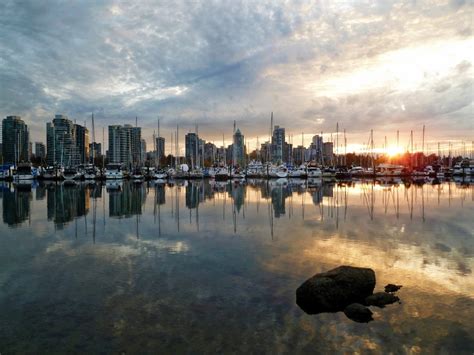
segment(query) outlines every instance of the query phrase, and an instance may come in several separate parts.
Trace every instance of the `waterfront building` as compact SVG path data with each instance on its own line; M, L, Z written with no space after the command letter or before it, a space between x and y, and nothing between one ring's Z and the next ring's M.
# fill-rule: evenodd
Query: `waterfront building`
M271 144L268 140L267 142L262 143L260 149L260 157L262 162L268 162L272 160L271 157Z
M109 141L107 155L110 163L119 163L127 165L133 164L137 164L140 160L142 156L141 153L142 148L141 139L141 128L128 125L120 126L122 125L112 125L108 127Z
M102 145L101 143L93 142L89 144L89 159L91 162L94 157L94 159L101 156L102 156Z
M40 142L35 142L35 157L44 160L46 157L46 147L44 143Z
M245 153L244 136L238 128L233 135L232 154L232 159L233 163L240 166L244 166L245 162Z
M25 162L29 160L29 132L27 126L20 116L7 116L2 122L2 154L4 163L10 163Z
M220 162L226 162L226 154L227 156L226 148L224 146L220 146L222 147L217 148L216 152L217 156L216 155L216 160Z
M322 162L323 158L323 137L318 135L314 135L316 136L313 136L312 141L309 148L309 160L310 160L318 162Z
M217 152L217 148L214 143L208 142L204 144L204 160L207 162L212 163L216 160Z
M87 128L78 124L74 124L74 139L75 143L74 156L74 165L83 164L87 163L89 155L89 132Z
M334 156L333 149L333 143L331 142L327 142L323 143L323 158L324 164L329 165L331 165L333 162L333 154Z
M300 145L292 149L293 157L293 161L295 165L300 165L305 162L306 149L304 146Z
M57 164L66 165L72 165L75 159L73 157L75 149L74 128L74 123L65 116L58 113L52 121L47 123L46 133L47 153L47 161L48 165L53 165Z
M276 125L278 126L275 126L273 131L271 143L271 153L272 151L271 158L273 163L277 163L278 164L283 162L283 154L285 139L285 129Z
M141 139L140 156L140 162L144 163L147 159L146 153L147 152L146 145L146 141L143 139Z
M163 137L156 137L155 146L156 151L155 152L157 161L159 162L163 161L162 160L165 156L165 138Z
M194 166L199 165L199 149L200 141L199 136L195 132L191 132L185 135L185 153L186 163L191 166Z

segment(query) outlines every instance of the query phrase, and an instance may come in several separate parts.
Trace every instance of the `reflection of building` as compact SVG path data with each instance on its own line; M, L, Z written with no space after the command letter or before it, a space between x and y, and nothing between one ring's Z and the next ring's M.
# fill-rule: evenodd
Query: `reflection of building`
M323 199L323 188L324 187L321 186L317 187L311 188L310 192L312 196L313 203L314 205L318 205L322 203Z
M157 184L155 187L155 195L156 195L155 199L155 203L158 205L164 205L166 202L165 185L163 184Z
M202 181L201 183L197 182L196 183L192 182L186 186L186 207L190 209L197 208L199 204L200 203L204 201L203 197L202 188Z
M15 226L29 219L30 211L30 201L32 193L30 184L20 184L16 185L14 191L10 191L8 188L3 191L3 219L4 223L10 226Z
M145 187L141 184L134 184L124 183L121 190L111 190L109 193L109 217L128 218L135 215L142 215L142 207L146 200L146 192Z
M240 212L241 209L244 204L245 198L245 193L244 186L240 184L236 185L229 184L230 188L231 188L230 193L231 196L233 200L235 208L236 208L237 212Z
M280 217L286 213L285 203L285 199L291 194L291 190L290 190L285 186L282 185L278 185L272 188L271 189L271 198L274 211L274 215L276 219Z
M77 185L62 184L58 185L48 185L47 202L47 210L48 220L53 220L56 225L60 228L67 223L72 221L75 218L83 216L88 213L90 205L90 200L89 196L86 192L84 185Z
M29 160L29 134L27 126L20 116L7 116L2 122L2 154L4 163L8 163L25 162Z

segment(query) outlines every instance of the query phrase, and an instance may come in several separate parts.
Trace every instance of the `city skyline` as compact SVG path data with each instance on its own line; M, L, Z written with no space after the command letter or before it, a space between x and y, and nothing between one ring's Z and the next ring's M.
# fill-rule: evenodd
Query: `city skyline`
M472 3L458 1L431 3L342 2L332 3L320 2L295 4L238 2L216 4L179 2L156 4L142 1L139 6L112 2L90 5L47 2L19 4L7 1L0 4L0 30L4 36L1 45L0 75L4 84L0 90L0 116L20 115L31 130L31 141L44 141L46 123L56 114L64 114L81 124L86 120L90 130L90 115L94 111L98 138L101 128L116 124L123 125L138 116L148 148L153 146L152 137L159 116L163 138L169 138L178 123L183 133L192 132L197 122L201 136L219 145L224 133L227 146L232 140L232 122L236 120L251 150L256 146L256 136L261 142L268 140L270 113L274 112L275 124L285 128L288 135L298 142L303 131L306 146L314 135L335 133L336 122L346 132L349 150L355 150L366 142L372 128L375 132L376 146L381 146L386 135L392 144L398 129L404 147L412 129L420 141L422 125L426 126L426 144L465 141L470 146L473 133L472 114ZM184 148L184 133L179 139Z

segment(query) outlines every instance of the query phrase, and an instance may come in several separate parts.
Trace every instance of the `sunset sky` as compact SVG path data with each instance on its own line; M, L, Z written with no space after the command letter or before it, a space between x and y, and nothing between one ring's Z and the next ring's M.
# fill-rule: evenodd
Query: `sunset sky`
M383 145L385 134L390 145L395 143L396 131L400 130L400 145L407 146L410 130L414 130L415 139L421 143L422 126L426 124L426 141L434 150L438 141L464 142L470 148L474 137L473 92L473 71L474 50L472 1L253 1L28 1L5 1L0 2L0 116L21 115L29 125L33 141L45 141L45 125L59 112L90 126L90 114L95 112L98 141L102 139L102 128L110 124L134 123L136 116L151 149L151 138L159 116L162 134L168 141L179 123L181 139L198 124L201 137L221 145L223 133L229 144L234 120L246 137L249 148L254 149L257 135L261 143L268 138L272 110L275 124L285 127L295 144L300 144L302 131L307 145L314 133L335 133L337 121L341 131L346 128L349 151L367 142L373 128L377 146Z

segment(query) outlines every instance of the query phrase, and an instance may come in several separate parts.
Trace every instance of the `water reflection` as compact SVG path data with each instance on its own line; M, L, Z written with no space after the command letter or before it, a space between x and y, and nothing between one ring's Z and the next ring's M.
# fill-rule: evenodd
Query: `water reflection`
M167 352L320 352L324 353L360 351L407 353L416 351L459 353L473 343L474 315L474 242L473 238L474 186L464 181L416 183L388 180L374 183L361 181L340 183L317 180L250 180L225 182L199 181L154 182L138 184L127 182L65 184L61 183L18 185L0 183L0 194L3 222L0 227L0 343L6 353L36 353L55 348L58 352ZM402 305L374 313L375 322L362 326L347 322L345 315L327 314L309 317L296 306L294 291L308 277L343 264L374 268L378 284L399 283L405 286L399 291Z

